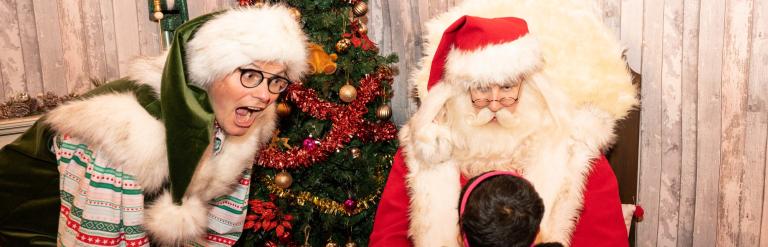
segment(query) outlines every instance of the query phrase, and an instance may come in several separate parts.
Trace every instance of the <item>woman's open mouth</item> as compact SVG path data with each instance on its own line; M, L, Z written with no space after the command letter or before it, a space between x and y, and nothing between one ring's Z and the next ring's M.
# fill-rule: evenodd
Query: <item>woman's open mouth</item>
M264 108L249 106L240 107L236 108L235 113L234 123L239 127L244 128L250 128L254 121L256 117Z

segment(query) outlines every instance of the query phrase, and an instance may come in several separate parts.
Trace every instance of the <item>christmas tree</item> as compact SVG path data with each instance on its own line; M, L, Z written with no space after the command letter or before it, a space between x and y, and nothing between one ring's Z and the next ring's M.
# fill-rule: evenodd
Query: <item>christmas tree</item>
M388 174L396 147L396 129L389 119L392 111L388 103L392 93L391 85L394 72L390 64L396 62L396 55L379 56L377 46L367 38L366 20L367 4L360 0L289 0L280 2L291 7L296 17L303 25L309 40L311 73L300 83L292 84L279 100L277 110L280 117L279 128L274 135L269 146L262 150L254 163L250 205L243 235L238 244L246 246L367 246L376 207ZM239 0L240 5L263 5L264 1Z

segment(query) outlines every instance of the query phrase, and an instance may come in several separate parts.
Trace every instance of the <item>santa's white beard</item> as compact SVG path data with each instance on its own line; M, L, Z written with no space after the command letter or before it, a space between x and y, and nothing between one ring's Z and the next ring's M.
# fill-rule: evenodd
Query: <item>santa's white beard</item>
M522 168L526 162L524 155L526 149L530 147L529 142L537 131L545 130L551 121L546 121L545 106L535 99L519 102L518 106L511 112L505 108L494 113L485 108L476 113L467 94L467 97L456 97L447 103L446 119L452 131L452 138L454 146L452 157L457 161L462 172L466 176L475 176L487 171L514 168ZM497 121L491 121L495 117Z

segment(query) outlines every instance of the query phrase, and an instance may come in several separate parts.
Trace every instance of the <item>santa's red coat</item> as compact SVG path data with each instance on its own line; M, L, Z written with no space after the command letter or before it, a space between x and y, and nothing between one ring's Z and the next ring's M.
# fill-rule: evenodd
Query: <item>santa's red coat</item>
M624 224L618 190L618 186L615 175L606 158L602 156L595 161L586 182L583 207L575 226L572 236L570 246L577 247L585 246L594 247L619 247L628 246L628 235ZM408 236L409 218L408 214L410 198L408 194L405 179L408 172L401 149L395 155L393 164L376 213L373 232L370 237L369 246L404 247L413 245ZM463 177L461 182L462 187L466 181Z

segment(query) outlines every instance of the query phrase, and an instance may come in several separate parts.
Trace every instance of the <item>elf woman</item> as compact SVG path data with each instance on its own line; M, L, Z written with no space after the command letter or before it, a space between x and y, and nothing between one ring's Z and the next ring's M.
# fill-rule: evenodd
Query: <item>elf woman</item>
M118 246L179 245L232 245L239 238L245 217L252 160L260 147L271 135L276 123L275 100L288 85L298 80L306 70L306 37L287 7L278 5L228 10L198 17L179 27L169 50L158 57L139 59L133 62L127 77L109 83L90 92L81 99L62 106L47 114L17 140L0 150L0 246L58 245L62 246L96 245Z

